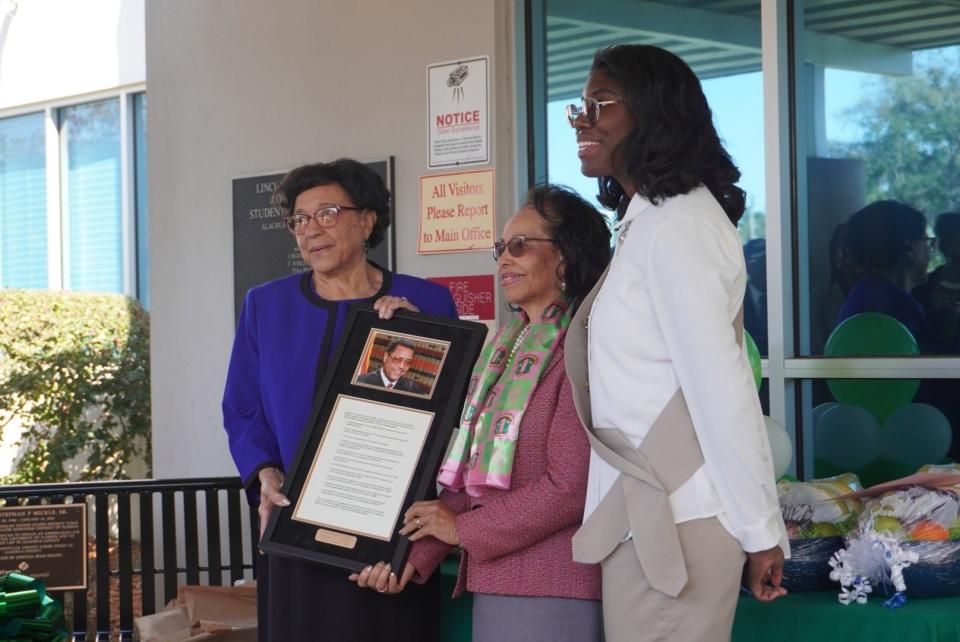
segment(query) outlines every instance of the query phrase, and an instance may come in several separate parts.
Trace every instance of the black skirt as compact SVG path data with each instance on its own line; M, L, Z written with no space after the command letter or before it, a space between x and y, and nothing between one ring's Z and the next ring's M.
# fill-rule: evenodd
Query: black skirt
M349 571L285 558L274 555L260 555L258 570L258 610L259 642L438 642L441 618L440 579L437 571L425 585L409 583L402 593L395 595L380 594L370 588L361 588L347 579Z

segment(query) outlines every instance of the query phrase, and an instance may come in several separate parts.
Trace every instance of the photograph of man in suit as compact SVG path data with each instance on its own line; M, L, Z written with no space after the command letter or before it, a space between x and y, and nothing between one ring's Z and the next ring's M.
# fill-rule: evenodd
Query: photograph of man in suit
M403 376L409 371L415 355L415 345L407 339L395 338L388 343L385 351L383 365L378 368L358 377L356 382L371 385L380 386L400 391L426 395L427 391L419 382Z

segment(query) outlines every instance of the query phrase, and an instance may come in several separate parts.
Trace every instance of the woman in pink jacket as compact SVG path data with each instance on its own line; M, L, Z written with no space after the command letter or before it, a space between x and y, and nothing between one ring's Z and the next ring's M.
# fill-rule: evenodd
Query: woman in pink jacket
M575 409L564 365L564 337L578 300L592 288L610 259L610 232L603 217L580 197L563 187L533 187L519 211L510 219L494 249L501 285L508 301L520 314L504 326L485 348L473 371L460 427L452 441L437 481L445 488L437 501L416 502L406 513L402 532L415 542L406 565L398 577L382 562L350 578L381 592L399 593L409 581L424 582L456 545L463 548L455 597L465 589L474 592L473 642L523 640L598 642L602 639L599 567L572 562L571 538L581 523L591 448Z

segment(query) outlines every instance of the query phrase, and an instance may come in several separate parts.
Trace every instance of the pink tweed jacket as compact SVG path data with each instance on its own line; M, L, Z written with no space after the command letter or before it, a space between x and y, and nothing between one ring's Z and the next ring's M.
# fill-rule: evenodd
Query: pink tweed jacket
M574 406L570 382L565 373L562 343L556 351L521 420L510 489L506 491L487 489L481 497L471 497L464 492L443 491L439 498L457 514L456 529L464 549L454 596L461 594L465 588L473 592L507 595L561 597L599 600L601 595L600 566L572 561L571 539L582 520L589 462L590 446ZM413 581L423 583L453 548L431 536L412 545L409 561L417 571Z

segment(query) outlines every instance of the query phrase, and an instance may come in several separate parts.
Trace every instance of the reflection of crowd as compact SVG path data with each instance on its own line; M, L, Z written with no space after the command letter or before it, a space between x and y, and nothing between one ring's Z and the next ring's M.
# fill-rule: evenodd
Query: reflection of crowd
M922 213L907 205L891 200L873 202L859 210L846 223L846 233L842 235L854 264L863 270L863 275L851 288L837 317L837 324L859 313L871 312L885 314L898 320L909 330L923 350L929 346L927 313L912 294L913 289L924 282L931 257L930 243L926 235L926 219Z
M829 246L830 282L812 287L810 299L810 354L823 354L827 338L840 323L853 315L866 312L882 313L894 318L906 327L917 342L921 352L928 354L955 354L960 352L960 212L941 213L936 219L933 238L927 236L927 220L923 213L908 205L892 200L882 200L866 205L833 230ZM765 239L752 239L743 246L749 281L744 300L744 317L746 329L754 338L762 354L767 354ZM927 274L935 247L941 252L944 263Z
M937 245L944 259L944 264L938 267L928 275L926 282L913 289L912 294L927 312L929 333L932 346L936 351L950 354L960 352L960 212L941 214L936 220L934 228Z
M960 322L960 213L944 213L936 218L935 237L927 237L927 219L921 212L908 205L891 200L873 202L859 210L844 224L838 227L831 242L831 281L827 295L817 301L823 308L812 310L815 322L819 319L826 321L841 292L843 302L831 326L827 326L826 338L835 325L856 314L866 312L883 313L896 319L910 331L923 354L954 353L960 350L958 331ZM929 274L928 269L936 246L941 250L945 263ZM814 344L814 349L822 348L822 344Z
M927 217L912 206L893 200L881 200L866 205L834 229L829 242L829 282L812 287L810 293L810 354L833 356L849 354L828 341L835 330L848 319L862 313L879 313L896 320L903 326L899 335L911 335L920 354L960 354L960 212L943 213L935 218L933 237L928 236ZM767 354L765 243L764 239L752 239L743 246L749 282L743 302L745 327L754 338L762 354ZM939 410L952 427L954 434L948 456L960 459L960 397L955 379L929 379L923 381L912 399L912 404L928 404ZM893 338L880 332L870 338L865 335L881 328L873 323L862 323L845 335L857 334L859 343L875 355L904 354L902 342L898 347L889 343ZM816 380L813 384L812 401L814 406L839 400L824 381ZM928 273L935 249L939 249L943 263Z

